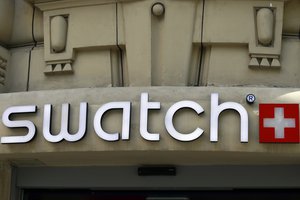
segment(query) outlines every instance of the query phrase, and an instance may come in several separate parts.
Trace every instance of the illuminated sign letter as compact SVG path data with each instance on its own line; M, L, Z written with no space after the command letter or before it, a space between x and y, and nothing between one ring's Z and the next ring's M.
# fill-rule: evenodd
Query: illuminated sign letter
M148 110L153 109L160 109L160 102L149 102L148 99L148 93L142 93L141 95L140 120L140 133L143 138L150 141L159 141L159 133L149 133L147 129L148 121Z
M129 139L130 121L130 117L131 103L129 102L111 102L105 104L97 110L97 111L94 118L94 129L97 135L101 138L107 141L115 141L119 140L119 133L108 133L104 131L101 124L102 118L105 113L110 110L118 109L122 109L123 110L122 123L122 128L121 139L123 140L127 140Z
M190 108L197 112L198 115L205 111L203 109L198 103L191 101L180 101L171 106L167 112L165 118L165 125L168 132L172 137L180 141L192 141L196 139L201 136L204 131L200 128L198 128L191 133L187 134L183 134L179 132L174 128L173 121L173 117L175 113L179 110L183 108Z
M12 128L21 128L25 127L29 129L27 135L21 136L6 136L1 138L1 142L2 144L9 143L25 143L30 141L35 135L36 128L32 121L24 120L17 120L13 121L9 119L9 118L11 114L24 113L35 113L37 108L35 105L30 105L26 106L15 106L7 108L4 112L2 116L2 121L5 126Z
M54 143L62 141L64 139L70 142L74 142L79 140L84 136L86 132L87 110L87 104L86 102L82 102L80 103L79 124L79 128L78 132L74 134L70 134L68 128L69 130L69 105L68 103L64 104L62 104L61 125L61 132L56 135L54 135L50 132L52 107L51 104L48 104L44 105L44 113L43 130L43 134L46 140Z
M218 122L220 113L224 111L224 110L231 109L237 111L240 115L241 120L240 123L241 130L240 131L240 138L241 142L248 142L248 114L244 107L241 105L237 103L233 102L226 102L219 105L218 104L218 95L217 93L213 93L212 95L211 93L211 110L210 131L210 141L213 142L217 142L218 140Z

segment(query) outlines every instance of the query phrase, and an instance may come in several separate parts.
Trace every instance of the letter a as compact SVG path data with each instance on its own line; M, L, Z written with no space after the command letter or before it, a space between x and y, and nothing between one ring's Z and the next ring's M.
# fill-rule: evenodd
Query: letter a
M122 131L121 136L122 140L127 140L129 139L130 121L130 113L131 103L129 102L112 102L105 104L97 110L97 111L94 118L94 129L97 135L101 138L107 141L115 141L119 140L119 133L108 133L103 130L101 123L103 115L109 110L120 109L124 110L123 111L122 122Z

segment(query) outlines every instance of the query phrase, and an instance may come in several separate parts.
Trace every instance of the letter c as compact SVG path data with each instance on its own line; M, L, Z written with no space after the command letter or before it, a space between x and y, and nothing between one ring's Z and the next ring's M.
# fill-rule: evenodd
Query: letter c
M198 103L191 101L181 101L172 105L167 112L165 118L165 126L168 132L171 136L177 140L182 141L192 141L196 139L201 136L204 131L200 128L198 128L192 132L188 134L184 134L179 132L174 128L173 119L175 113L179 110L183 108L190 108L194 110L198 115L205 111L204 110Z

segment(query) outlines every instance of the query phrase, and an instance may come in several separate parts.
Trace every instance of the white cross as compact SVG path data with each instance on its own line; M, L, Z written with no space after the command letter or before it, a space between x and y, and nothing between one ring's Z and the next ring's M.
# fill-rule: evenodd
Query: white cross
M263 123L264 127L271 128L275 128L275 138L283 138L285 137L284 133L284 129L287 128L295 128L295 119L293 118L284 119L284 109L282 108L275 107L275 109L274 118L268 118L264 119Z

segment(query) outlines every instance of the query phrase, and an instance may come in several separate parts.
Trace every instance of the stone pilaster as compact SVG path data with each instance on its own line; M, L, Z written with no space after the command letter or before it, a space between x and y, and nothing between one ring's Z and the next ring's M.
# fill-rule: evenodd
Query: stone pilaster
M3 200L10 200L11 185L12 169L12 168L9 162L0 162L0 199Z

